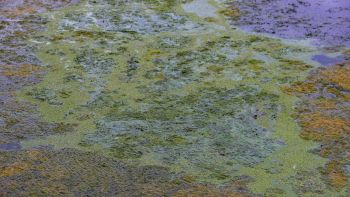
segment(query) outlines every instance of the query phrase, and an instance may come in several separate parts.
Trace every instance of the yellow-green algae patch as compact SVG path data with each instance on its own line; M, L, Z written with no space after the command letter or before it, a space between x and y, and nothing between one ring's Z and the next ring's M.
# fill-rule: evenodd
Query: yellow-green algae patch
M35 37L44 41L37 54L47 72L45 79L38 85L21 90L18 94L19 99L28 101L38 106L43 119L49 122L63 122L77 125L75 132L52 136L46 138L21 142L26 148L42 145L52 145L56 148L73 148L94 151L126 162L133 165L157 165L170 168L173 172L190 176L196 182L207 182L217 184L224 184L243 176L248 176L252 178L248 186L254 193L268 195L272 191L281 196L331 196L336 195L326 187L315 169L324 165L326 160L309 152L318 145L299 138L299 129L293 118L293 105L298 100L294 97L281 92L280 86L303 80L313 66L305 63L305 54L313 55L315 51L311 48L284 44L279 40L256 35L249 35L238 30L230 30L224 20L226 16L217 11L218 25L226 28L213 32L211 28L213 21L188 14L181 10L181 4L177 3L171 4L175 9L168 10L158 6L154 6L154 2L114 4L102 1L84 1L79 4L47 15L50 20L47 31ZM294 178L305 172L314 173L314 184L320 188L317 193L304 190L304 178ZM223 5L210 1L211 5L223 9ZM140 14L132 9L141 9Z

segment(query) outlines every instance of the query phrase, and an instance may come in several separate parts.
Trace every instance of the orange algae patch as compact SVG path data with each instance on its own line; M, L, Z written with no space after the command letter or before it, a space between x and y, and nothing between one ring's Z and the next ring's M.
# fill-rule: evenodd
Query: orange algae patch
M0 177L9 177L18 175L32 169L32 163L30 161L37 161L44 162L42 161L47 161L47 157L46 157L38 150L29 150L24 152L23 158L28 158L31 160L29 161L22 161L24 160L16 161L15 161L12 163L2 167L0 167Z
M192 184L188 187L181 189L177 191L171 196L178 197L199 197L203 196L210 197L218 197L216 196L225 197L247 197L252 195L246 190L247 186L246 185L249 181L242 177L241 177L231 182L226 184L222 186L218 186L209 184ZM184 176L183 179L190 179L185 182L192 182L193 180L187 176Z
M238 18L241 14L239 9L233 6L231 6L227 8L220 11L220 14L223 14L225 16L234 18Z
M26 171L31 169L32 165L28 162L18 161L16 161L8 165L1 167L0 168L0 177L8 177L18 175ZM25 152L26 157L30 158L33 161L43 161L47 158L43 157L43 156L41 152L37 150L31 150Z
M210 197L219 197L217 196L226 197L243 197L247 196L247 195L236 193L232 191L228 190L222 190L214 187L210 187L202 185L199 185L191 187L190 188L177 191L173 196L174 197L199 197L203 196Z
M217 22L217 19L213 17L207 17L204 19L208 22Z
M347 176L345 172L345 165L350 162L350 132L350 106L345 103L350 103L350 63L345 63L332 66L328 68L319 68L308 77L304 83L295 84L289 87L281 87L287 94L293 94L299 97L301 101L297 108L297 113L296 118L302 130L300 136L305 139L319 142L320 146L316 151L320 156L330 159L322 171L327 183L334 188L338 190L346 187L350 187Z
M0 74L4 76L11 77L27 77L40 70L39 69L37 66L29 64L23 64L19 66L0 66Z
M342 167L339 162L333 161L329 163L328 163L326 167L326 170L328 178L329 184L336 188L341 188L346 186L347 184L347 178L343 170L342 171Z
M38 6L38 2L36 1L32 2L27 2L20 6L18 6L5 9L7 10L2 10L1 13L1 15L6 16L10 18L15 18L19 16L27 15L31 14L36 13L39 8L40 10L40 6ZM29 4L31 5L28 5Z
M31 14L35 13L36 8L34 6L30 7L32 6L27 6L25 7L17 7L9 8L6 10L2 11L1 15L8 16L6 17L13 18L24 15Z
M12 164L1 168L0 171L0 177L6 177L13 176L19 174L28 169L29 169L30 165L25 163L16 162Z
M50 3L43 0L25 0L21 1L17 0L0 0L0 3L3 3L6 8L2 10L0 7L0 11L1 9L0 15L5 16L10 18L14 18L27 15L34 14L41 11L50 9L53 5L50 4L56 3L54 2ZM56 2L62 4L67 4L71 2L70 0L61 0ZM15 6L11 6L11 2L15 4Z
M316 91L317 90L314 86L314 84L310 83L298 83L291 86L283 86L282 89L285 92L290 95L294 93L298 93L303 94L312 93Z
M10 196L32 196L39 193L45 196L132 196L179 196L198 197L202 196L215 197L238 197L249 196L248 192L245 188L245 182L237 181L231 184L223 186L219 186L211 184L203 184L187 183L177 178L171 176L172 174L165 168L157 166L135 167L128 166L118 161L88 152L79 151L71 149L56 150L35 150L2 154L0 158L11 163L12 170L4 176L0 176L0 191L5 193ZM22 167L18 164L24 164L27 166ZM20 172L11 173L18 169Z
M163 196L164 194L164 188L161 188L160 185L150 184L144 184L146 185L142 186L141 190L142 196L148 197L159 196Z
M349 134L350 130L350 123L349 123L342 119L337 117L333 117L325 116L319 113L314 113L316 114L310 114L302 115L298 118L300 118L300 124L304 130L301 134L301 136L307 139L311 139L317 141L326 140L329 138L333 138L333 139L341 137L345 133Z
M337 66L332 67L332 70L328 69L322 72L321 73L321 78L324 77L329 82L334 83L345 89L350 90L350 69L349 65L345 66L341 66L337 65Z
M334 101L329 100L325 99L321 100L317 100L312 103L314 109L319 110L333 110L337 108L337 103Z

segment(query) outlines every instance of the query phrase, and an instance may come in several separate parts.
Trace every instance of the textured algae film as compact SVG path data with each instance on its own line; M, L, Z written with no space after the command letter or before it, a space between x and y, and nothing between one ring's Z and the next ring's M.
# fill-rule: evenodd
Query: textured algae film
M0 0L0 196L103 196L248 197L278 196L347 197L350 193L350 1L343 0L143 0Z

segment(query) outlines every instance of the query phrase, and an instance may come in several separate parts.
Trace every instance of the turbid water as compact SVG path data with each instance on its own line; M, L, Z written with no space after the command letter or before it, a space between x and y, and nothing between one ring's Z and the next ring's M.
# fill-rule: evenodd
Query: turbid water
M93 0L70 1L20 0L16 1L4 0L0 2L0 129L0 196L269 196L349 196L350 101L349 28L349 4L345 1L247 1L201 0L165 1Z

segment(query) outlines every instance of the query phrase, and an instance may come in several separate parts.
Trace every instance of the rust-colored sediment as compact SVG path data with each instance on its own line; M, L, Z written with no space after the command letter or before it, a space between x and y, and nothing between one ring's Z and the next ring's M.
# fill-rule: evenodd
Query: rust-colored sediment
M247 195L236 193L232 191L228 190L224 190L213 187L208 186L198 185L199 186L194 186L187 189L180 190L173 195L175 197L196 197L200 196L213 197L221 196L230 197L243 197L247 196Z
M2 167L0 170L0 177L4 177L13 176L19 174L29 168L29 165L25 163L20 163L16 162L8 166Z
M120 162L105 157L97 156L92 153L83 152L71 149L64 149L59 151L47 150L30 150L17 152L17 154L9 153L1 153L0 158L3 162L0 167L0 190L4 195L13 196L31 196L33 191L52 196L71 195L85 196L86 195L101 196L107 194L111 196L164 196L187 197L197 197L201 196L214 197L220 196L225 197L240 197L249 196L248 192L245 188L245 182L238 181L222 186L218 186L210 184L189 183L183 180L180 177L176 178L165 168L157 166L131 167L127 166Z
M321 146L317 149L317 153L323 157L328 158L328 162L322 171L327 182L336 189L340 189L349 186L348 178L345 173L345 166L350 160L349 156L350 144L350 104L346 104L350 102L350 63L339 64L326 68L320 68L311 74L304 83L295 84L292 86L283 88L287 93L297 95L301 100L297 110L297 119L302 129L300 136L305 139L319 142Z
M22 1L16 0L0 0L0 5L3 5L5 9L0 9L1 11L0 16L5 16L9 18L15 18L21 16L32 14L46 10L54 9L54 8L58 7L62 7L67 5L73 2L72 0L47 1L43 0L26 0Z
M35 84L42 79L44 72L39 68L40 62L35 56L36 48L35 44L31 44L27 42L28 38L45 29L45 19L34 14L54 9L56 9L78 1L72 0L61 0L57 1L49 0L0 0L0 30L3 30L0 37L1 41L0 50L0 76L1 80L0 95L0 118L4 119L0 128L3 132L0 133L0 144L12 143L22 139L30 138L36 136L41 136L49 130L52 133L61 133L70 130L72 125L68 126L62 123L54 125L40 121L39 115L36 116L36 107L26 103L16 100L16 91L26 86ZM10 166L2 169L4 174L10 174L19 169L15 166Z
M33 75L34 73L39 71L39 70L38 66L33 65L29 64L21 64L23 65L15 66L10 65L6 66L1 66L0 64L0 75L6 76L9 77L27 77Z

